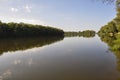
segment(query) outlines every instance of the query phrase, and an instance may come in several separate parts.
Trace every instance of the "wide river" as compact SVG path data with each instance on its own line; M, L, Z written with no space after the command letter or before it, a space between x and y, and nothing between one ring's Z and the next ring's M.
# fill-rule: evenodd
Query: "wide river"
M117 68L118 67L117 60L118 60L114 53L109 50L109 48L106 43L102 42L98 36L89 38L79 37L75 37L55 38L38 38L40 39L35 38L31 39L32 38L26 39L4 39L0 40L0 80L119 80L120 78L120 73Z

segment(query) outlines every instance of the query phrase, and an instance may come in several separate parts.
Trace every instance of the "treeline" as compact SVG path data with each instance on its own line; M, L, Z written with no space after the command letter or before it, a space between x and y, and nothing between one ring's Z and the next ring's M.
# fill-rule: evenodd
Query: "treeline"
M102 27L98 33L98 34L102 36L103 35L107 35L114 36L115 34L119 34L120 32L120 3L117 3L116 5L117 9L115 10L117 10L117 14L116 18L115 18L110 22L106 25Z
M84 37L94 37L96 33L95 31L91 30L86 30L82 32L79 32L79 34L80 34Z
M22 23L12 23L14 22L8 23L2 23L0 20L0 38L3 37L27 37L42 36L63 36L64 35L64 31L60 29L55 28L47 26L37 25L28 24Z
M70 31L72 32L68 31L70 32L65 32L64 35L66 37L74 37L79 36L78 33L79 32Z
M98 34L102 36L103 35L104 36L105 35L114 36L115 34L119 34L120 30L120 20L117 22L115 18L114 20L110 22L106 25L102 27L98 33Z
M85 30L85 31L73 32L75 31L71 32L73 31L69 32L65 32L65 35L64 33L65 37L72 37L76 36L83 37L94 37L96 33L95 31L91 30Z

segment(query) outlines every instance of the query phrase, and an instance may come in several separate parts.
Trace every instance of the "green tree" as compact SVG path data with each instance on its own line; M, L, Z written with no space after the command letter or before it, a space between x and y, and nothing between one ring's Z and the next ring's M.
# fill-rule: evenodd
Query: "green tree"
M60 29L55 28L47 26L37 25L28 24L22 23L12 23L14 22L8 23L4 23L0 22L0 37L28 37L43 36L64 36L64 31Z

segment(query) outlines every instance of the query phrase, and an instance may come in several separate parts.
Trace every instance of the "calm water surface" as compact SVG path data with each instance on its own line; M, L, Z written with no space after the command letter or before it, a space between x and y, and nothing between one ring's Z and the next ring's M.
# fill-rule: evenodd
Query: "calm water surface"
M110 50L109 52L109 47L104 43L97 36L93 38L74 37L68 38L58 38L38 39L26 39L6 40L0 40L0 54L1 52L0 59L0 80L119 80L120 78L120 73L117 69L117 59L115 55Z

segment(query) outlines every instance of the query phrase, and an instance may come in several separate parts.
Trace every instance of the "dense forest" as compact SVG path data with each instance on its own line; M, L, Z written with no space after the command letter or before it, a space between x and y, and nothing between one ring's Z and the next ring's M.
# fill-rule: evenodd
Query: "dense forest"
M89 37L87 38L92 37L94 37L96 33L95 31L91 30L87 30L83 31L75 32L73 31L69 32L65 32L65 37L72 37L76 36L83 37Z
M63 36L64 35L64 31L60 29L55 28L47 26L37 25L28 24L22 23L12 23L14 22L8 23L4 23L0 21L0 38L5 37L28 37L43 36Z

